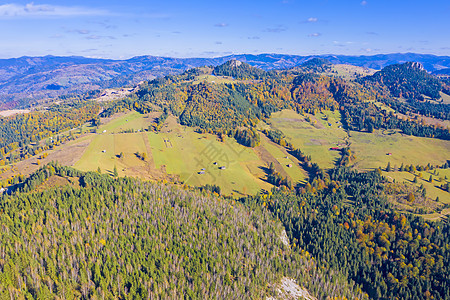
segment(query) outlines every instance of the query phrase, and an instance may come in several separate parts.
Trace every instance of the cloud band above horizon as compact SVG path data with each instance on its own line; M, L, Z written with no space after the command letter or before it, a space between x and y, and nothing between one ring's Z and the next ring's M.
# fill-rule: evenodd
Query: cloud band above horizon
M4 19L11 18L25 18L48 17L68 17L91 16L102 16L111 15L111 13L105 10L94 9L90 8L73 6L60 6L44 4L35 4L32 2L24 5L11 3L7 4L0 5L0 18Z

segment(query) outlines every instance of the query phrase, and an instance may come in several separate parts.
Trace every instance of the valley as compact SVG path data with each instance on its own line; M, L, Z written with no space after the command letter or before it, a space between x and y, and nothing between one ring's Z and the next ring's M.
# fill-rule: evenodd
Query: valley
M384 170L388 162L395 171L402 165L439 165L447 159L450 142L435 139L405 136L397 132L377 131L371 134L350 131L350 137L342 127L340 112L324 111L317 115L306 114L303 116L291 110L283 110L273 114L269 121L257 123L262 144L252 149L241 145L233 139L226 138L222 142L216 135L195 132L192 128L180 125L174 116L169 116L158 133L147 130L162 113L158 112L142 114L135 111L123 112L108 118L100 118L101 125L96 128L87 124L82 127L83 135L49 152L45 159L36 159L39 155L5 168L0 178L5 179L16 173L26 176L34 172L41 166L54 160L65 166L72 166L83 171L98 171L112 175L115 167L120 175L198 187L207 185L215 185L220 187L221 194L236 197L258 194L262 191L270 191L273 185L266 181L268 166L272 163L277 171L294 184L306 185L308 175L297 158L285 148L267 138L262 131L266 129L280 130L294 147L300 149L322 168L333 169L341 156L340 151L332 150L348 147L356 156L351 165L362 171L380 168ZM420 175L421 180L417 185L423 184L427 190L427 197L434 199L439 196L439 203L450 204L448 193L441 189L441 185L450 182L447 169L437 170L439 175L434 175L434 185L427 182L430 174L426 172ZM384 172L386 178L400 182L410 182L420 174L412 172ZM434 212L422 214L426 218L437 218ZM444 209L440 217L446 216L450 210ZM434 154L428 157L429 152Z
M115 268L114 277L128 280L121 286L124 298L138 295L185 294L166 282L171 280L196 297L227 294L231 283L237 295L261 295L278 297L287 291L279 290L287 280L299 281L309 297L323 298L329 294L361 299L383 299L384 295L431 290L437 298L448 293L439 274L446 272L448 257L444 256L450 210L449 128L445 127L447 107L427 102L400 101L376 80L380 74L370 70L341 65L330 67L329 62L318 59L293 69L266 71L235 60L219 66L192 69L180 74L157 78L116 93L109 89L98 98L74 97L47 103L36 110L3 117L3 148L0 178L4 191L0 205L7 214L0 217L6 225L15 213L23 220L41 205L45 208L45 222L17 223L11 232L35 232L42 235L27 238L59 247L43 233L55 221L57 232L71 232L72 239L64 239L64 244L74 243L89 258L89 272L97 272L95 280L71 284L64 269L74 272L77 265L68 265L21 240L28 250L46 262L37 266L53 281L33 294L48 295L55 289L86 298L90 295L113 295L111 279L104 277L93 257L100 257L103 262L110 261L102 250L106 248L119 263L109 263ZM431 95L435 95L439 85L417 65L405 64L383 71L383 76L403 82L395 72L405 69L432 82ZM142 269L133 269L141 255L122 248L127 243L155 257ZM424 110L443 119L431 125L413 117ZM422 95L421 87L404 85L393 91L407 89L409 95ZM127 253L127 269L122 269L118 252ZM406 253L400 245L412 249L422 242L421 251ZM254 247L251 257L258 257L259 267L244 253ZM12 247L13 235L7 234L2 242ZM31 259L25 254L15 253L10 259ZM10 126L21 129L21 136L11 135ZM18 267L16 277L26 276L26 268ZM74 227L69 229L62 217L68 215ZM333 284L325 283L323 271L333 278ZM84 228L103 228L91 236ZM58 275L52 275L49 265L58 265ZM70 248L60 249L66 255L77 255ZM32 203L20 211L20 201ZM134 224L148 224L144 232ZM214 259L220 256L230 268ZM35 282L28 284L30 290L38 288ZM255 273L250 281L246 271ZM419 260L426 262L413 269ZM175 260L182 267L173 268ZM430 288L428 278L435 278Z
M450 300L450 90L449 3L443 0L427 1L243 1L21 1L0 2L0 216L0 300L217 300Z

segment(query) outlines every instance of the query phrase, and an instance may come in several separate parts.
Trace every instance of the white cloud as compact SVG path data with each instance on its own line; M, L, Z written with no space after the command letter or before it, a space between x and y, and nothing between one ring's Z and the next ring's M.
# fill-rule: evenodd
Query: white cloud
M71 30L66 31L70 33L76 33L81 34L83 35L88 34L92 31L85 29L75 29Z
M227 27L230 25L227 23L218 23L213 26L217 27Z
M361 5L365 6L365 4L366 6L368 2L364 0L364 1L361 2Z
M309 17L307 21L310 22L317 22L318 20L318 19L314 17L310 17L310 19Z
M265 32L276 33L280 33L285 31L288 29L283 25L278 25L278 26L271 28L267 28L264 30Z
M308 37L317 37L321 36L321 33L316 32L316 33L309 34Z
M85 16L90 16L111 15L108 11L96 9L82 7L68 6L59 6L44 4L35 4L31 2L25 5L10 3L12 4L6 4L0 5L0 18L30 17L62 17Z
M108 36L94 35L90 35L86 37L86 39L91 40L109 39L116 39L116 38L112 36Z

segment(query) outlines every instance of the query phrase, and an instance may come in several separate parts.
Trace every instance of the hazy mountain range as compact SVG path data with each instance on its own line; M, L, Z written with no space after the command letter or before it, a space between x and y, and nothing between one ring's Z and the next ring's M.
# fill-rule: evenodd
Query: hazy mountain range
M26 106L29 100L45 98L74 93L81 93L98 89L136 84L141 81L170 74L176 74L190 68L208 65L219 65L231 59L236 59L266 70L289 68L297 66L316 56L306 56L275 54L265 54L255 55L243 54L212 58L178 58L147 56L140 56L125 60L97 59L73 56L69 57L46 56L42 57L24 57L0 60L0 100L2 109ZM380 69L388 65L410 61L420 62L428 72L436 72L447 73L450 66L450 56L440 56L421 54L408 53L404 54L393 54L365 56L320 55L334 64L348 64L376 69Z

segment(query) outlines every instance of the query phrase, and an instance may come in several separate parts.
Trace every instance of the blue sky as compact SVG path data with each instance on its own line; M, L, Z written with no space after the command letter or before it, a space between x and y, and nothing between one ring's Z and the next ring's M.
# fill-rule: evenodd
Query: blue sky
M432 0L428 1L404 0L326 0L304 1L300 0L222 1L201 1L197 0L179 1L172 0L160 1L127 1L105 0L71 1L36 0L34 1L0 1L0 58L25 56L60 55L64 56L75 55L119 59L142 55L150 55L180 57L209 57L245 53L275 53L305 55L322 54L368 55L382 53L412 52L442 55L450 55L450 0Z

